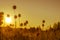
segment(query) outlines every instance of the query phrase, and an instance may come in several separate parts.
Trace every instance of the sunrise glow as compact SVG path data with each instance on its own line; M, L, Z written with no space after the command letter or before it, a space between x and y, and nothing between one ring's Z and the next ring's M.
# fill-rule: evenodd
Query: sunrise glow
M5 22L10 24L11 22L11 18L7 17L6 16Z

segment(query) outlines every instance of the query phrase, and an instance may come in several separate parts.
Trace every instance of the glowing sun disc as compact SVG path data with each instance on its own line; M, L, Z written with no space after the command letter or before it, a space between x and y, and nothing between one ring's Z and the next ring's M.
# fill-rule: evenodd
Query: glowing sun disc
M11 23L11 18L7 17L6 16L6 20L5 18L6 23Z

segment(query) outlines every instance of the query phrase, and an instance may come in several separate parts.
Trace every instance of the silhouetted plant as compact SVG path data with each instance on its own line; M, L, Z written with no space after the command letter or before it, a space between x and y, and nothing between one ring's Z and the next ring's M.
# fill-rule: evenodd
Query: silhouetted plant
M44 27L44 24L42 24L42 27Z
M44 27L45 20L43 20L42 23L42 27Z
M58 26L58 24L54 23L53 28L55 30L57 30Z
M7 13L7 17L10 17L9 13L8 15Z
M41 35L39 34L41 33L37 33L37 36Z
M45 20L41 21L44 23L45 23Z
M15 15L14 18L17 19L17 15Z
M15 10L16 9L16 5L13 5L13 9Z
M54 23L53 28L55 30L59 30L60 28L60 22L56 23Z
M27 19L26 22L25 21L24 25L25 27L28 23Z
M16 5L13 5L14 14L15 14ZM14 15L15 21L15 28L16 26L16 19L17 17L18 16Z
M17 15L14 16L15 20L15 29L16 27L16 23Z
M21 23L20 26L23 26L23 23Z
M28 21L26 19L26 24L28 24Z
M24 26L26 26L26 23L24 23Z
M20 20L21 14L18 14L19 19L19 23L20 25Z
M4 22L0 22L0 25L4 24L2 23Z
M10 26L14 26L14 24L10 24Z
M0 27L3 23L3 21L2 21L4 18L3 19L4 15L3 17L4 13L5 12L0 12Z
M36 31L35 27L31 28L28 30L32 33L34 33Z
M60 29L60 22L58 22L58 29Z
M21 16L21 14L18 14L19 19Z

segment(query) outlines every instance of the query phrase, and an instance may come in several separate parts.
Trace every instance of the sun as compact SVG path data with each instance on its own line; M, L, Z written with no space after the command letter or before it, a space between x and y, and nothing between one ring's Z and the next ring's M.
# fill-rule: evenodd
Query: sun
M5 20L5 22L10 24L11 22L11 18L10 17L6 17Z

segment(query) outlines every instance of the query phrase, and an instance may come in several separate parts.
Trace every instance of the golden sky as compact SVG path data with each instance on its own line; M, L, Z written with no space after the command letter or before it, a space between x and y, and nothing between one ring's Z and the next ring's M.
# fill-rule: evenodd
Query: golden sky
M39 26L40 25L41 27L42 21L43 19L46 20L46 24L45 24L47 27L48 25L52 25L54 22L57 22L60 21L60 1L59 0L0 0L0 11L3 11L5 13L5 16L6 14L10 14L11 15L11 17L14 15L14 12L12 8L13 5L16 5L17 6L16 12L15 13L16 13L16 15L18 15L18 13L21 13L22 16L21 16L21 20L20 20L21 22L25 22L25 20L28 20L29 21L29 26ZM14 23L14 21L12 23ZM19 20L17 19L17 20ZM13 19L13 18L12 18ZM17 22L18 22L18 21Z

